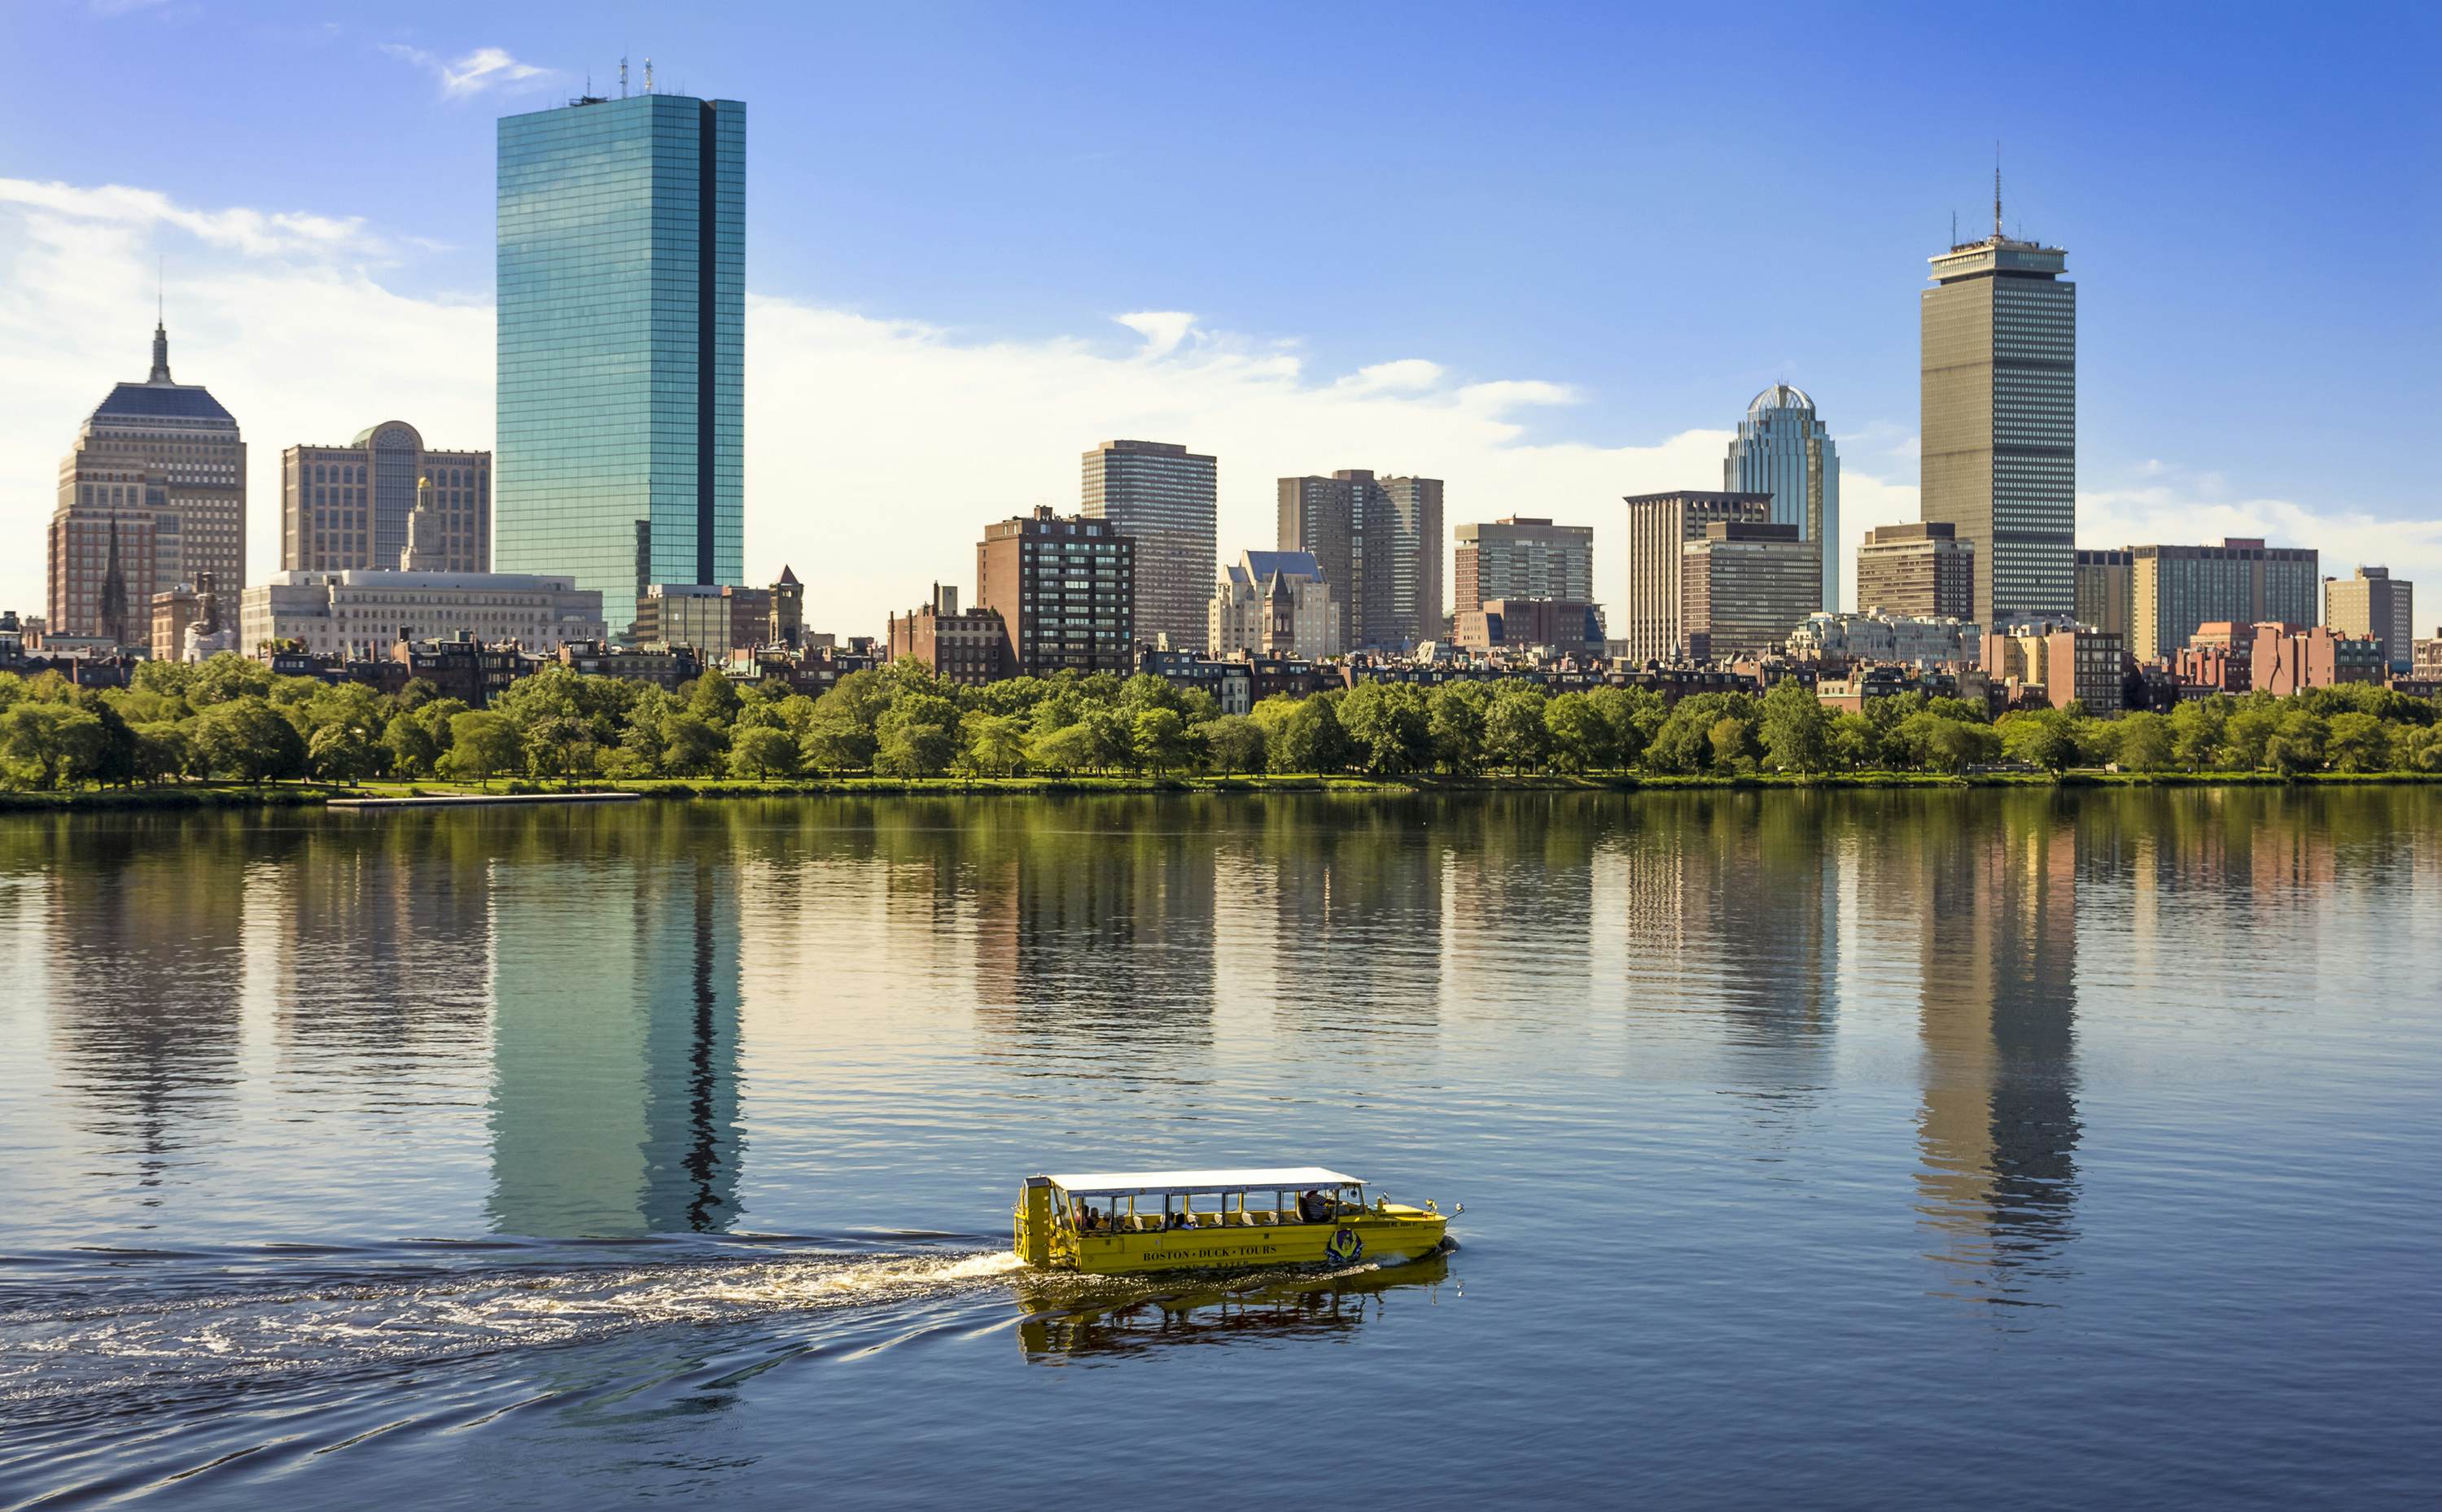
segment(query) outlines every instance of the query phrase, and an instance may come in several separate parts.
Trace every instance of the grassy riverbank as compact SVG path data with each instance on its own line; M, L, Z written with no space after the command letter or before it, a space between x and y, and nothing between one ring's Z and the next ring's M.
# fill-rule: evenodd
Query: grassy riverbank
M485 784L433 779L340 784L276 782L259 785L200 782L45 792L0 792L0 812L290 809L320 806L335 798L625 792L663 800L788 797L809 795L1010 795L1174 792L1262 793L1351 793L1670 791L2122 787L2320 786L2442 782L2442 774L2410 772L2286 775L2264 772L2123 773L2075 770L2060 774L1996 772L1954 774L1899 772L1667 775L1626 773L1377 776L1336 774L1139 775L896 778L598 780L566 784L510 779Z

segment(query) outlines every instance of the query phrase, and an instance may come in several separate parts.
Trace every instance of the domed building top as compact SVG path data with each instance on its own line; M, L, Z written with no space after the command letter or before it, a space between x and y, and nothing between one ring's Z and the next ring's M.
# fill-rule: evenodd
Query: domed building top
M1778 383L1759 393L1748 407L1747 413L1751 419L1765 410L1775 409L1802 409L1811 412L1814 410L1813 400L1801 390L1784 383Z

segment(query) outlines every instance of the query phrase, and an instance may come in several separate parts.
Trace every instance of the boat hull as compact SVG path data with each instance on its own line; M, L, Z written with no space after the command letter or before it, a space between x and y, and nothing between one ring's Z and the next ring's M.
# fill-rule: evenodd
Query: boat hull
M1371 1212L1332 1222L1283 1225L1215 1226L1147 1231L1077 1235L1055 1249L1051 1267L1089 1274L1133 1274L1152 1271L1275 1266L1346 1266L1365 1263L1394 1264L1431 1254L1443 1247L1447 1221L1438 1213L1385 1215Z

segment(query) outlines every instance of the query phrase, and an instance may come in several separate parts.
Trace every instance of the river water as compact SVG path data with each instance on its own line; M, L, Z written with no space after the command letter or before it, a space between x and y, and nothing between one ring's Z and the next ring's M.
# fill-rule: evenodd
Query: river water
M1408 1505L2428 1507L2442 1478L2442 789L829 800L347 814L0 820L0 1506L946 1505L1065 1494L1205 1507L1287 1496ZM1394 1199L1465 1203L1455 1254L1402 1267L1101 1283L1030 1277L1006 1256L1015 1189L1034 1171L1310 1163L1354 1172Z

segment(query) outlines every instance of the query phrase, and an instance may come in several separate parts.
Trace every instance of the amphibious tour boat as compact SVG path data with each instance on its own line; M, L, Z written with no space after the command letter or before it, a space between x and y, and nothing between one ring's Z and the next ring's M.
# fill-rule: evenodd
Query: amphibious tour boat
M1422 1210L1377 1200L1367 1206L1363 1181L1324 1168L1297 1168L1050 1175L1027 1177L1014 1214L1014 1252L1032 1267L1102 1274L1243 1266L1393 1264L1434 1252L1445 1246L1447 1218L1429 1201Z

